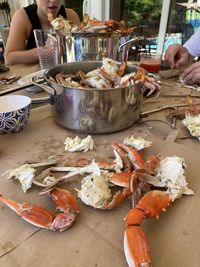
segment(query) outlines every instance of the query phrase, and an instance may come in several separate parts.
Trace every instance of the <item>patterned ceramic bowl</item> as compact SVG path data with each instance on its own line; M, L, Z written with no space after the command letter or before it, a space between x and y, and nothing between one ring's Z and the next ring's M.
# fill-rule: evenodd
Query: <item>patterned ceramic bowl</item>
M27 124L29 118L31 107L31 99L28 97L20 95L6 95L8 96L4 96L0 97L0 133L14 133L19 131L23 129Z

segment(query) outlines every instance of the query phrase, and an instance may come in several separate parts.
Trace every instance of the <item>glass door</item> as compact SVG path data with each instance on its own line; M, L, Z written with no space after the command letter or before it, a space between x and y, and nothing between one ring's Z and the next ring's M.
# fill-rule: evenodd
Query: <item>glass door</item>
M158 38L160 21L163 1L162 0L111 0L110 18L120 20L124 20L127 26L131 27L133 26L137 27L133 34L136 36L143 36L144 40L136 42L129 51L129 60L140 60L140 53L146 51L156 51L157 47ZM116 10L116 6L121 7ZM116 5L116 1L119 3Z
M171 3L170 12L167 30L166 36L166 40L164 50L166 50L169 45L175 43L177 43L184 44L191 36L197 29L200 25L200 2L199 0L193 1L194 0L189 0L179 1L171 0Z
M137 36L144 36L144 40L139 43L130 50L130 60L138 60L138 55L142 50L146 49L154 51L158 49L160 51L165 52L169 45L175 43L184 44L196 30L200 25L200 0L122 0L65 0L65 6L72 8L78 13L82 20L83 8L83 4L86 3L88 13L91 19L96 18L101 20L114 19L119 21L124 20L128 26L135 26L136 28L134 34Z

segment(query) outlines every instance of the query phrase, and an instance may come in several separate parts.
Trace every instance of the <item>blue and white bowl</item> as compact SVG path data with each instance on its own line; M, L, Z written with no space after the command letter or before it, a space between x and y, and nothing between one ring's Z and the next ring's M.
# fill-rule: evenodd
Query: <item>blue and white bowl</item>
M31 106L31 99L28 97L20 95L6 95L8 96L4 96L0 97L0 134L7 133L13 133L17 132L21 130L27 125L30 114Z

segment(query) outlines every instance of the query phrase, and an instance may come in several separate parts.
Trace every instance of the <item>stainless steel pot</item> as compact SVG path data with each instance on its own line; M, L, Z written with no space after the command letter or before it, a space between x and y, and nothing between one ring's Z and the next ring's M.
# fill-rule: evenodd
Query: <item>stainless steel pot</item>
M66 63L78 61L100 61L104 57L108 57L114 60L119 61L127 61L128 57L128 52L130 45L139 39L143 39L143 37L135 37L131 39L129 35L123 35L120 33L72 33L72 37L68 36L67 37L59 36L59 41L60 53L61 57L60 59L60 63Z
M60 72L69 73L75 73L80 70L87 72L95 69L101 66L102 62L86 62L77 62L60 65L48 70L44 73L44 77L48 84L51 95L52 113L56 122L60 125L75 132L91 134L100 134L116 132L129 127L137 121L140 115L141 97L140 88L141 84L136 85L123 88L106 89L102 90L96 89L81 89L61 86L52 81L51 77L55 77L56 74ZM136 66L129 66L126 73L130 73L136 70Z

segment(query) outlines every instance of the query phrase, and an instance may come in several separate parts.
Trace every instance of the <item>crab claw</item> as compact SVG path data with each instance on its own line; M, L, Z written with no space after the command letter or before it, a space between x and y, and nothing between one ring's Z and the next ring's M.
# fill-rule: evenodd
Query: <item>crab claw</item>
M124 250L127 262L129 266L130 267L142 267L142 266L146 267L150 267L151 265L150 253L148 252L150 251L148 243L145 235L142 229L138 226L128 226L126 229L124 237Z
M169 206L171 199L169 193L164 191L154 190L145 194L136 207L136 208L140 209L144 211L146 216L150 217L148 218L154 217L158 218L161 211L166 211L167 206Z
M129 266L139 267L143 266L150 267L151 265L151 261L149 251L149 247L146 236L140 226L145 216L150 218L155 216L157 219L161 211L164 211L169 204L171 200L168 192L159 191L155 190L149 192L144 195L135 208L131 209L125 218L126 228L124 239L124 249L126 258Z
M45 209L41 207L37 206L30 205L26 203L18 203L9 199L7 199L2 196L0 196L0 200L14 211L25 220L30 223L36 226L43 228L49 228L50 225L53 220L54 216L53 213L52 213Z
M64 231L72 225L76 218L76 213L78 212L78 208L75 203L75 198L69 192L62 189L55 188L51 194L55 202L58 206L59 213L55 215L49 211L41 207L33 205L30 205L26 203L18 203L12 200L5 198L0 195L0 200L14 211L25 220L30 223L41 228L49 229L55 231Z

